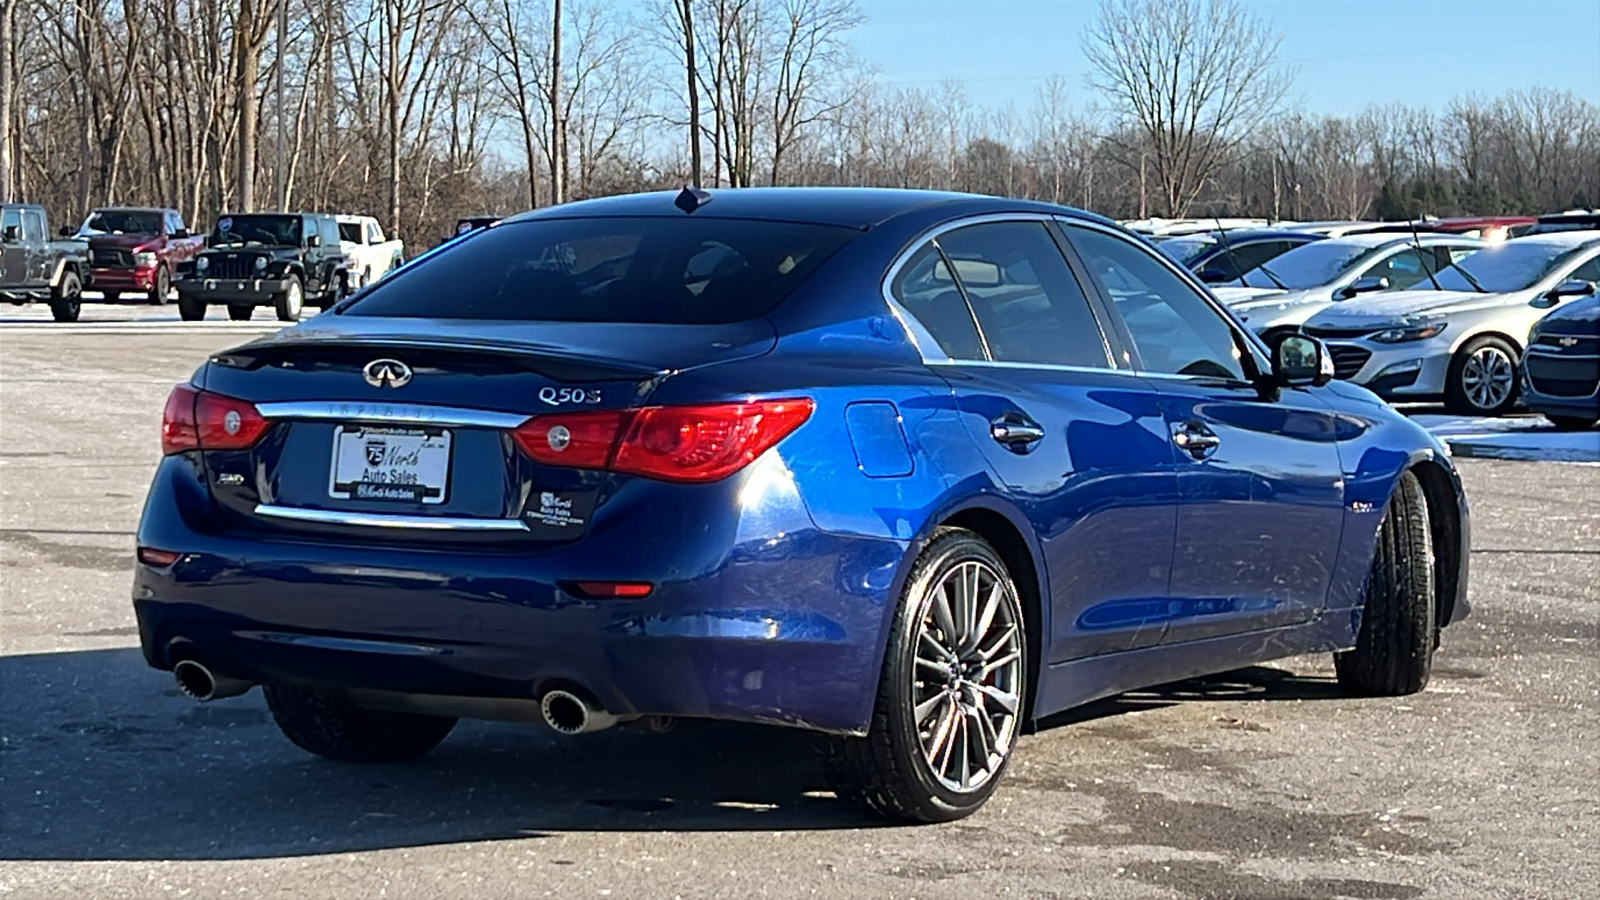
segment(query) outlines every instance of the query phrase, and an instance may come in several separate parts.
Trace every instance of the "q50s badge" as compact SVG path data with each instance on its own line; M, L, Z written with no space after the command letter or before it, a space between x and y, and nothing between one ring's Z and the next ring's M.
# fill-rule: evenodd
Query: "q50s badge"
M597 404L601 402L601 392L597 389L565 388L545 387L540 389L538 396L539 400L547 405L558 406L565 404Z

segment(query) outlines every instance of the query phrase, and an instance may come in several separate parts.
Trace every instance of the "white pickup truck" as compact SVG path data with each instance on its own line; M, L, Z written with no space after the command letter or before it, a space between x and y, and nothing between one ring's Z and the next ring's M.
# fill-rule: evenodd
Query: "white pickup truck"
M367 216L337 215L341 247L350 275L350 289L355 290L372 283L400 265L404 257L403 242L397 239L386 240L382 228L374 218Z

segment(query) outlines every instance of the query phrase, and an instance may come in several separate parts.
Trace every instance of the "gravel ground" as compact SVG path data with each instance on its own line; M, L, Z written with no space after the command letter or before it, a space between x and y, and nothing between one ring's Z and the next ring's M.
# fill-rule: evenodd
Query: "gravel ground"
M1327 658L1304 658L1128 695L1059 718L1023 741L1003 786L985 811L960 823L920 828L882 827L824 793L807 737L782 730L688 722L663 737L621 730L568 740L535 726L465 722L439 750L413 765L361 768L315 760L287 744L271 724L258 693L201 707L185 700L139 657L128 597L133 526L156 455L158 416L166 391L206 354L274 324L179 326L171 310L88 306L85 326L45 327L35 309L0 317L0 833L0 894L19 897L286 896L838 897L1351 898L1600 898L1600 493L1600 466L1578 462L1461 460L1475 515L1471 619L1447 630L1430 689L1402 700L1341 699Z

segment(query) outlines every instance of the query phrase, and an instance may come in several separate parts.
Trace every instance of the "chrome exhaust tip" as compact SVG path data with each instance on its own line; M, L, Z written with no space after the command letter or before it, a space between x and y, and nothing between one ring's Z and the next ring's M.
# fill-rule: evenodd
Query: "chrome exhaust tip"
M603 730L617 724L617 718L595 703L567 690L556 689L545 693L541 699L540 708L545 722L553 730L566 736Z
M176 686L186 696L198 702L206 702L241 695L255 685L251 682L215 673L203 664L195 660L185 658L174 665L173 673Z

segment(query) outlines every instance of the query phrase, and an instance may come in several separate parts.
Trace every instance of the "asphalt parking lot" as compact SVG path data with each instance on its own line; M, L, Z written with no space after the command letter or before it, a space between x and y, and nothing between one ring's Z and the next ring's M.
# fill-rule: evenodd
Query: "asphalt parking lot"
M263 310L252 323L178 323L175 309L86 306L82 324L54 326L38 308L0 310L0 895L20 897L291 896L833 897L1354 898L1600 898L1600 567L1600 463L1580 452L1530 459L1461 459L1475 518L1471 619L1446 631L1429 690L1401 700L1341 699L1327 658L1303 658L1125 696L1060 718L1025 740L997 796L979 815L953 825L885 828L827 795L804 734L694 722L659 737L622 729L569 740L536 726L467 722L426 759L399 767L351 767L308 757L277 735L258 693L202 706L187 701L139 656L129 600L133 531L157 452L157 428L164 395L209 353L277 326Z

